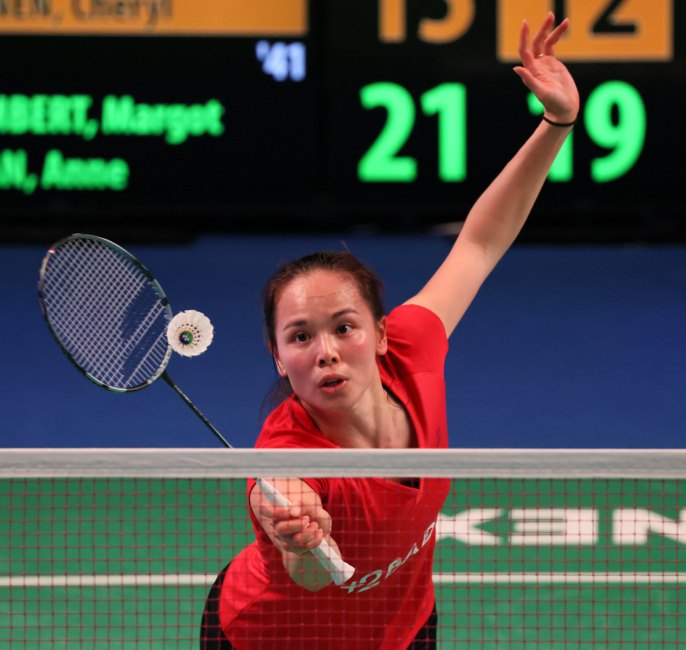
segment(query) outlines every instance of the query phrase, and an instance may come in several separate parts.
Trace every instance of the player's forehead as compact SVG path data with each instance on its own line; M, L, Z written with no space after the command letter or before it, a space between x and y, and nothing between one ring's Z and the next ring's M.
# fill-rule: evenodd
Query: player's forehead
M332 316L343 311L366 312L370 310L361 294L358 284L353 276L346 272L327 270L316 270L296 277L284 286L278 298L276 306L276 318L279 323L299 317L306 318L323 317Z

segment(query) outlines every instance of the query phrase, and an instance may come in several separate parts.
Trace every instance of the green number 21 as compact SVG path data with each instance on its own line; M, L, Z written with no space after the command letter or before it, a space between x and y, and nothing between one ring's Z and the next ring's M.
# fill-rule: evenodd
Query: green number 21
M382 107L387 110L387 118L382 131L358 163L358 178L364 182L413 182L417 176L417 161L410 156L398 155L410 136L414 126L416 110L413 97L403 86L388 82L378 82L363 87L360 92L361 105L366 109ZM466 173L466 91L464 85L457 83L444 83L425 92L420 97L421 110L426 116L436 115L438 119L438 175L443 182L458 182L464 180Z

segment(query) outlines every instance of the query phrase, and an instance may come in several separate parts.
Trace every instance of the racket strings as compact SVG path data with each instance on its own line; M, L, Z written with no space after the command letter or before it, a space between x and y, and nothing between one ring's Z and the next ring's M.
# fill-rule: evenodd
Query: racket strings
M61 257L59 263L55 262L51 267L61 280L60 291L70 291L71 295L64 293L55 293L55 299L52 303L51 315L53 324L59 324L63 341L70 344L69 351L80 361L91 360L95 369L108 367L113 362L113 353L119 343L116 329L110 326L121 319L123 312L120 296L122 288L112 284L111 270L106 264L106 248L97 264L87 256L77 254L68 259L60 250ZM106 312L107 318L102 317Z
M65 349L79 365L95 379L113 388L128 389L148 383L157 377L166 364L169 354L166 338L166 327L171 314L147 274L127 257L97 241L86 239L71 239L52 251L45 268L42 280L43 298L47 317L53 330Z
M159 363L148 369L145 365L141 370L141 362L149 358L150 349L136 365L131 366L132 357L138 359L141 355L135 354L137 346L159 314L159 309L142 315L139 323L131 320L140 318L141 314L129 310L130 295L137 295L146 285L145 281L136 274L127 273L124 278L118 272L116 255L107 249L102 250L108 254L110 265L98 266L101 260L86 260L83 272L99 278L95 283L78 281L81 297L73 312L80 317L73 322L80 326L72 334L72 342L78 342L79 331L83 332L83 339L79 345L83 362L86 358L92 364L91 371L106 383L128 385L138 382L140 372L149 377L159 367ZM120 282L111 282L116 277Z

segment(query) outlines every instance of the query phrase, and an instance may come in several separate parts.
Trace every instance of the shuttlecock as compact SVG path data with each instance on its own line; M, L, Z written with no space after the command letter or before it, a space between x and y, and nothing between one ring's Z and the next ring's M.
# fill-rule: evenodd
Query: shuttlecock
M195 310L187 310L174 315L167 328L167 339L172 350L183 356L190 357L199 355L205 352L213 340L214 329L210 321L204 314Z

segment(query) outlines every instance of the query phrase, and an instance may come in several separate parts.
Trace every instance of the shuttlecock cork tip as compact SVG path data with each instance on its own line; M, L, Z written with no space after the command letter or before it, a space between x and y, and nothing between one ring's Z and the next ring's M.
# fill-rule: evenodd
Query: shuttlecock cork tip
M214 335L214 329L209 319L199 311L193 310L186 310L174 315L167 328L167 336L168 342L173 351L183 356L190 357L197 356L205 352L211 343Z

